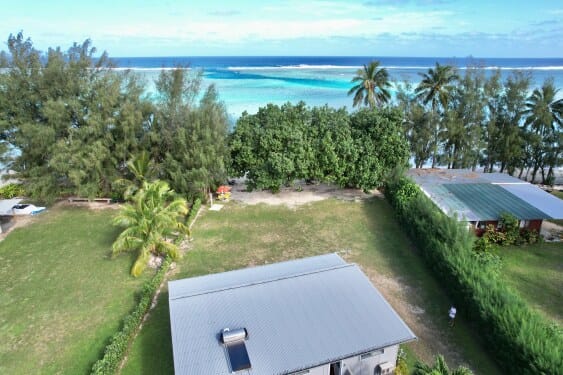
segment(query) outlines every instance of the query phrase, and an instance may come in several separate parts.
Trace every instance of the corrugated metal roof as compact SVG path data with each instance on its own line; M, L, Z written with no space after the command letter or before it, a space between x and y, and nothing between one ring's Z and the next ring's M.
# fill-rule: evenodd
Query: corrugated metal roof
M560 199L546 192L534 185L527 183L523 184L513 185L499 185L524 201L528 202L554 219L563 219L563 200Z
M453 184L482 183L518 183L526 184L526 182L517 178L504 173L483 173L465 169L418 168L420 169L410 169L406 174L418 183L422 185L431 184Z
M444 184L443 186L468 208L478 220L498 220L503 212L509 212L517 218L526 220L551 218L552 217L525 201L516 196L506 189L498 185L474 183L475 184ZM509 185L513 187L518 185Z
M205 293L213 291L261 282L286 277L290 275L300 274L324 268L331 268L337 266L347 264L344 260L336 254L328 254L320 256L294 260L258 267L248 268L243 271L238 270L173 281L169 282L169 298L172 299Z
M200 374L211 375L230 374L226 352L218 337L223 328L247 328L248 338L245 342L252 368L240 372L247 374L285 374L312 367L372 350L412 340L415 336L356 265L346 263L339 257L333 254L213 275L170 282L170 311L175 373L196 375ZM207 279L211 284L205 286Z

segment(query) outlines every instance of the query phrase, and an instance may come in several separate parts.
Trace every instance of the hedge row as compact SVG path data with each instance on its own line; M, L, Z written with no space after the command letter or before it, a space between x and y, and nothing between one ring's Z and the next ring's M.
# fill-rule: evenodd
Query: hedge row
M396 177L386 185L386 195L395 209L400 221L409 235L421 250L425 259L446 288L458 307L476 327L485 340L498 363L507 373L530 374L558 374L563 368L563 333L557 324L551 322L534 311L499 278L491 267L481 262L472 249L474 236L464 225L445 215L424 195L412 181L402 177Z
M188 216L186 220L187 226L190 227L195 219L196 216L201 206L201 199L197 198L190 209Z
M92 368L91 374L104 375L115 374L140 326L143 318L149 309L155 294L162 282L171 263L171 259L167 258L163 262L161 267L152 279L146 282L143 286L140 298L138 303L134 310L125 318L121 330L114 334L109 344L106 346L103 357L96 362Z

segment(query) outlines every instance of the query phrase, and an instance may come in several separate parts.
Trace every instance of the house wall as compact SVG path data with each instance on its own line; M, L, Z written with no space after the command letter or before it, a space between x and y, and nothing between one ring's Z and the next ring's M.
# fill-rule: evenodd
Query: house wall
M341 362L341 375L373 375L377 365L386 362L394 364L396 363L398 348L398 344L379 351L373 351L373 352L344 359ZM330 364L324 365L309 369L309 372L303 373L298 372L297 374L310 375L330 375Z
M539 232L541 231L542 221L543 220L530 220L527 227L525 228L536 230Z

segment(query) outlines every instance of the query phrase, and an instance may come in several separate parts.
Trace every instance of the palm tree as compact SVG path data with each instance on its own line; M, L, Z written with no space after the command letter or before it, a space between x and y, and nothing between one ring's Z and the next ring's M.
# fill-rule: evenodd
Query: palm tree
M548 180L553 174L553 168L559 158L560 148L559 140L560 136L560 128L563 124L563 99L556 99L559 90L556 89L552 79L547 79L540 89L535 89L526 102L526 108L522 113L526 117L525 124L528 128L532 138L537 141L532 142L534 165L532 173L532 181L534 181L538 169L542 168L542 175L543 183L545 183L544 166L547 160L549 165Z
M131 270L131 274L136 277L145 269L151 253L157 255L169 255L173 260L179 257L179 249L174 243L167 241L167 237L174 234L191 235L188 227L179 221L180 217L186 215L188 211L186 199L174 198L174 193L165 182L158 180L150 183L144 181L142 186L132 198L132 203L125 204L120 212L114 219L114 224L126 227L113 244L112 249L112 257L116 256L122 252L134 250L138 251L138 256Z
M379 68L379 61L371 61L368 66L364 65L362 69L358 69L355 76L351 82L356 84L348 91L348 95L354 94L353 103L354 107L359 106L363 103L365 105L369 105L370 109L376 106L382 106L388 102L390 98L389 91L386 89L392 85L390 85L388 72L385 68Z
M435 69L430 68L427 73L418 73L422 76L422 80L415 90L415 93L422 98L425 105L431 102L432 109L436 112L438 111L438 105L440 104L445 111L453 90L456 87L452 84L460 78L454 71L452 66L448 65L441 65L436 62Z
M473 375L472 371L465 367L461 366L454 370L450 371L442 355L436 356L434 365L432 367L426 364L421 362L417 362L413 371L413 375Z
M422 99L426 106L430 101L433 114L437 114L440 106L442 109L442 114L446 109L455 86L452 84L460 78L454 71L452 66L446 65L441 65L436 62L435 69L430 68L427 73L418 73L422 76L422 80L415 90L415 94ZM437 156L438 142L438 138L440 131L440 122L437 122L434 131L434 140L432 160L432 168L435 167Z
M128 201L140 188L145 181L147 182L153 180L157 175L157 169L154 162L151 160L148 152L143 151L132 157L127 163L127 168L131 175L129 179L119 179L114 182L115 186L124 187L125 189L123 196Z

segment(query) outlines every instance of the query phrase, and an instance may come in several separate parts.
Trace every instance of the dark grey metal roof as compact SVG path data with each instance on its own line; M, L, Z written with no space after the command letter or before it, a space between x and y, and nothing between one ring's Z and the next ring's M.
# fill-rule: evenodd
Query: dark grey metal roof
M357 266L345 263L339 256L332 254L206 276L169 282L170 295L169 299L175 374L231 374L225 349L219 339L219 333L226 327L232 328L245 327L249 334L245 342L252 368L240 372L246 374L285 374L323 364L353 355L415 339L415 336Z

